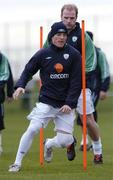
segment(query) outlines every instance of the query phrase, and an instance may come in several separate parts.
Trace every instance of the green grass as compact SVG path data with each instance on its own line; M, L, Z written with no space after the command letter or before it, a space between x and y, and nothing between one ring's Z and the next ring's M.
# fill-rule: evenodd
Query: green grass
M75 160L71 162L68 161L66 157L66 149L54 149L54 155L52 163L46 163L42 166L40 166L39 161L39 135L36 136L34 140L31 148L29 152L25 157L23 161L22 170L18 173L8 173L8 166L14 162L15 157L18 146L19 141L22 134L27 127L29 123L26 119L28 112L21 109L20 105L20 101L16 101L11 104L5 104L5 124L6 128L3 132L3 143L4 151L0 159L0 180L58 180L85 180L83 179L92 180L113 180L113 123L113 97L109 97L104 101L100 102L98 106L99 118L99 122L102 139L103 145L103 149L104 165L94 165L92 161L93 157L92 151L87 153L87 168L85 171L83 168L83 156L81 152L79 152L79 144L81 137L81 132L79 127L75 125L75 133L77 137L78 141L77 148L77 156ZM44 132L44 137L52 137L54 134L53 129L53 125L54 124L50 123Z

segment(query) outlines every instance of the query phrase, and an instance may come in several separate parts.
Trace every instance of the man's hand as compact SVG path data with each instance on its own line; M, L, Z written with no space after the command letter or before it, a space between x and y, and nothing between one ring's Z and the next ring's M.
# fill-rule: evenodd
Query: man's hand
M20 95L25 93L25 89L20 87L18 88L17 88L15 92L13 93L13 97L16 101Z
M107 96L107 92L101 91L100 90L100 95L99 96L100 100L104 100Z
M8 97L7 95L6 101L9 103L13 101L13 97Z
M72 109L67 105L63 105L60 109L59 111L65 113L70 113Z

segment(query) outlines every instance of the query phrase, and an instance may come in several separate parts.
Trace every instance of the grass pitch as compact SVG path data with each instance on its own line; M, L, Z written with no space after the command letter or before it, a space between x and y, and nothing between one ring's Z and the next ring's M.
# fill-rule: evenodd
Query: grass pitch
M92 180L113 180L113 97L109 97L105 100L100 102L98 106L99 118L99 122L102 139L103 147L103 156L104 164L100 165L93 165L93 156L92 152L87 152L87 168L85 171L83 168L83 154L79 150L79 143L81 139L81 131L79 127L75 125L75 133L77 137L78 141L77 148L77 155L74 161L70 162L67 160L66 153L66 149L54 149L54 153L53 160L50 164L45 162L43 166L40 166L39 161L39 135L36 135L30 150L23 160L22 170L17 173L8 173L8 166L14 162L15 157L18 146L19 141L21 136L27 127L29 122L26 117L29 112L22 109L21 110L20 101L15 101L11 104L5 104L5 124L6 128L3 132L3 145L4 151L0 158L0 180L58 180L85 180L83 179ZM45 138L54 136L53 128L55 128L51 122L44 132Z

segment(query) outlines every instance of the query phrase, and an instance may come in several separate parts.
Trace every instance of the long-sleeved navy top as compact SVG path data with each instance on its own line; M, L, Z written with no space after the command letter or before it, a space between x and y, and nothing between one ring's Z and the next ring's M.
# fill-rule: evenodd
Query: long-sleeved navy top
M76 108L78 98L80 94L81 90L81 57L80 53L71 46L66 44L63 48L58 48L52 44L47 48L43 48L38 51L30 60L26 65L20 77L20 78L16 84L16 88L20 87L25 88L27 82L31 79L34 74L40 70L40 76L42 84L40 91L39 98L39 102L42 102L53 106L54 107L60 107L65 104L70 106L72 108Z

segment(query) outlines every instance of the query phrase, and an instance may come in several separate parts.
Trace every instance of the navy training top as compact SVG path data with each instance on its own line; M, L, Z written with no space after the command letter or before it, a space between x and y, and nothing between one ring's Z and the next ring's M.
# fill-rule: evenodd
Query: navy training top
M34 55L32 57L26 65L19 79L16 84L15 88L21 87L24 88L29 80L31 79L34 74L40 70L40 76L42 84L40 91L39 98L39 102L42 102L53 106L54 107L60 107L65 104L70 106L72 108L76 108L77 103L81 90L81 56L79 52L71 46L66 44L63 48L59 48L52 44L47 48L43 48L41 49Z

